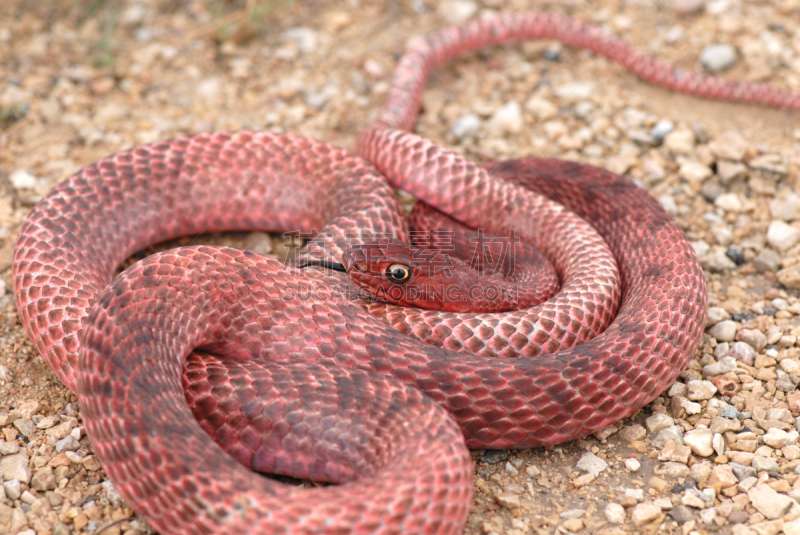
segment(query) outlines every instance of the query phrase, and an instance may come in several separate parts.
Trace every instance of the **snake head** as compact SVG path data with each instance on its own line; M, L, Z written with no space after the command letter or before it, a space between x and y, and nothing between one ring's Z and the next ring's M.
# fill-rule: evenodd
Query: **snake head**
M379 299L393 304L452 312L472 312L477 302L470 296L481 284L481 275L464 262L437 250L417 248L404 243L388 239L353 246L343 254L342 262L351 280Z

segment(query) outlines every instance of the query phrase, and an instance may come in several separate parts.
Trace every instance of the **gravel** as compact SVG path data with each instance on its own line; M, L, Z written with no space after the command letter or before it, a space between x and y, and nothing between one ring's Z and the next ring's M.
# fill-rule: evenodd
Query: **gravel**
M521 451L474 452L475 494L466 532L472 534L634 533L800 533L800 391L800 178L800 134L789 112L713 103L651 88L595 55L544 42L510 45L468 56L433 73L416 131L480 161L533 155L578 160L627 174L650 192L676 219L701 258L709 289L709 316L698 352L671 388L637 413L598 434L555 447ZM91 533L136 535L150 531L108 482L84 430L75 397L60 385L26 338L11 296L10 261L18 229L34 202L68 174L119 149L187 133L216 129L273 128L353 147L359 130L383 103L396 56L406 44L427 30L501 9L496 0L393 3L381 0L359 6L286 4L264 19L236 16L240 3L225 3L223 14L205 6L161 8L132 0L91 14L78 3L56 2L44 9L22 0L8 0L0 9L7 23L0 31L0 55L10 59L0 83L0 107L11 122L0 122L0 250L0 475L0 532L61 535ZM799 25L790 15L749 2L673 0L671 9L654 18L645 2L570 2L570 14L597 23L683 67L695 65L730 76L795 88L798 54L791 39ZM287 250L280 236L252 233L201 238L197 243L226 243L285 258ZM527 6L564 11L559 4Z

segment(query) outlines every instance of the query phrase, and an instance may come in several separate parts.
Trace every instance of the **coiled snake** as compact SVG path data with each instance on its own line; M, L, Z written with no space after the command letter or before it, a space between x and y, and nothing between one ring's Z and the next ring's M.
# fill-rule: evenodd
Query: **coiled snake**
M654 200L626 179L594 167L566 161L527 159L477 166L457 154L410 133L427 74L441 62L461 52L510 40L547 38L596 51L656 84L702 96L797 108L798 96L781 90L679 72L588 25L552 14L511 14L434 33L402 57L384 111L360 138L359 155L302 137L262 132L200 134L133 148L90 165L60 184L35 208L20 232L13 272L17 306L30 337L56 375L79 396L86 429L105 470L125 499L161 533L461 532L471 502L471 462L466 448L523 448L554 444L581 437L627 416L655 398L673 382L694 354L704 325L707 299L702 269L683 234ZM405 189L463 225L498 236L514 234L540 251L557 271L561 289L549 300L521 310L426 310L352 297L352 292L374 284L406 290L426 277L413 249L394 257L395 244L376 235L407 242L410 230L389 184ZM197 246L155 254L129 268L110 285L116 267L132 253L165 239L202 232L255 229L274 231L319 231L298 257L302 270L245 250ZM318 489L290 487L256 475L246 468L342 484ZM343 260L353 279L331 269Z

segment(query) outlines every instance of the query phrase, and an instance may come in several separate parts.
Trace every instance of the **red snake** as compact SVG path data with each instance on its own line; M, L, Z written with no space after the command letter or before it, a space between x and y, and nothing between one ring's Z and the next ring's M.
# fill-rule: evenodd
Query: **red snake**
M589 25L555 15L528 12L479 21L434 33L402 57L384 111L360 138L359 157L337 147L291 135L245 132L192 135L120 152L87 167L57 186L34 210L20 231L13 269L16 303L30 337L54 373L79 396L85 425L103 467L124 498L162 533L435 533L460 533L471 504L471 461L465 446L480 448L525 448L559 443L587 435L635 412L665 390L692 358L704 327L707 299L702 269L682 232L652 198L628 180L598 168L566 161L527 159L480 166L411 133L427 74L440 62L469 49L520 39L553 39L605 55L648 81L699 96L798 108L798 96L783 90L679 72ZM440 312L352 298L351 292L404 273L426 280L415 260L376 235L408 240L407 224L387 180L469 227L504 237L512 231L544 254L559 273L561 290L549 300L524 310ZM316 266L298 270L251 252L223 247L194 246L155 254L130 267L109 286L118 265L131 254L165 239L204 232L253 229L318 231L298 260ZM315 489L286 486L244 468L342 484ZM320 266L342 260L352 279Z

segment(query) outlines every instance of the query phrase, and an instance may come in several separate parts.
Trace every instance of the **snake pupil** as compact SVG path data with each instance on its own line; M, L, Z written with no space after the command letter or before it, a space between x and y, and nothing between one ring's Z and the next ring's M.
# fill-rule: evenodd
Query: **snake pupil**
M407 266L400 264L392 264L387 268L386 273L387 277L390 281L398 284L402 284L406 282L410 279L411 275L411 271Z

